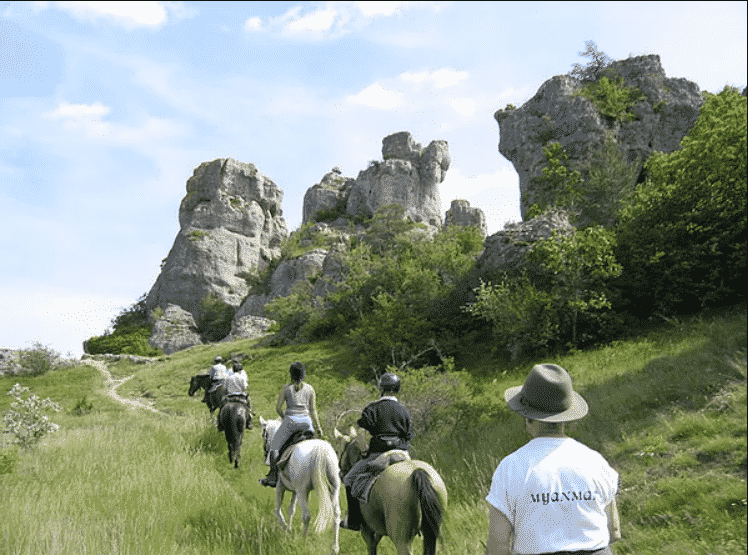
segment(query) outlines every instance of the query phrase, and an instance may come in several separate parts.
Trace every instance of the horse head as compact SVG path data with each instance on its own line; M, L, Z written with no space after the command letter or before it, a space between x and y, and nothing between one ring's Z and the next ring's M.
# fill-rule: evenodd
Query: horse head
M352 425L349 430L349 434L342 434L336 427L334 430L334 437L338 442L339 447L338 452L339 462L339 466L342 473L346 474L356 462L362 458L362 450L357 440L359 436Z
M266 459L268 458L269 449L273 438L281 423L281 419L266 420L260 415L260 421L262 428L263 446Z
M192 376L190 381L190 385L188 393L189 396L194 396L194 395L199 388L199 383L198 376Z

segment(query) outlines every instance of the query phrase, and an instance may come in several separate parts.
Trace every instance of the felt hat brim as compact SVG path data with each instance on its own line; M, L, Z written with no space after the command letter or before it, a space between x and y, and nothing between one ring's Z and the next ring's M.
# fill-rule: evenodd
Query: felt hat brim
M506 390L504 395L509 408L513 411L529 419L553 423L574 421L582 418L588 414L588 407L587 403L582 396L572 390L571 395L571 403L568 409L561 412L543 412L527 405L521 401L523 401L521 393L523 386L516 386Z

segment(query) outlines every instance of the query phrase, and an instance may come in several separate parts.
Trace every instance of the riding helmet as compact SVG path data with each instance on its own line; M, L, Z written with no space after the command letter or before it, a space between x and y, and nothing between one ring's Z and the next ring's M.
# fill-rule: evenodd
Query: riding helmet
M389 392L398 393L400 389L401 384L401 380L397 375L393 373L387 372L380 377L378 385L379 385L379 389L385 392Z
M219 363L223 361L222 357L219 355L215 357L214 362Z

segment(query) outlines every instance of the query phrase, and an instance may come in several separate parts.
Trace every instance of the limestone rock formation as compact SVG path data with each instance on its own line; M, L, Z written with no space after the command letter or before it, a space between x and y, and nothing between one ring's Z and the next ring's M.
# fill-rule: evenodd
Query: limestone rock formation
M479 228L484 238L487 233L487 225L484 212L479 207L471 207L469 201L465 200L453 200L450 207L445 216L445 226L455 225L464 226L471 226Z
M654 151L671 152L679 148L680 142L696 121L703 100L697 84L682 78L667 78L657 54L624 59L611 64L610 69L622 78L625 86L638 88L644 96L630 109L637 119L633 121L613 121L601 115L591 101L583 96L573 95L583 88L580 79L567 75L556 76L542 84L535 96L518 109L498 110L494 116L499 125L500 137L499 150L513 165L519 175L522 217L534 200L532 178L540 175L545 162L542 147L550 141L558 141L567 153L571 162L578 162L584 159L591 150L602 146L606 132L613 131L618 143L624 150L628 161L641 163Z
M314 185L305 193L303 205L302 224L325 220L334 219L334 215L342 216L345 212L348 197L355 182L354 178L342 176L341 170L337 167L325 174L319 184Z
M264 317L249 315L245 315L240 317L236 317L232 323L231 333L221 342L234 341L240 339L254 339L268 335L268 330L274 321Z
M483 252L476 263L476 272L483 280L491 280L505 273L516 278L527 266L526 255L534 243L541 239L549 238L555 229L563 234L571 232L573 228L565 212L548 211L540 216L523 222L506 224L504 229L486 238Z
M288 235L281 208L282 192L271 179L261 174L254 165L239 162L230 158L221 158L199 165L187 182L187 194L182 201L179 213L180 231L156 281L146 298L146 305L151 312L155 307L179 306L198 320L201 316L201 302L209 293L234 308L238 308L249 289L242 274L267 267L271 259L279 257L281 241Z
M163 311L163 315L155 319L151 336L149 341L153 347L161 349L168 354L202 344L201 339L197 332L196 322L191 314L175 304L169 304Z
M406 215L413 220L437 227L441 225L441 204L439 194L439 185L445 178L450 162L447 142L442 140L432 141L426 149L422 149L420 144L416 143L409 132L399 132L384 138L382 152L384 160L380 162L375 161L366 169L360 172L351 189L347 202L347 215L371 218L377 210L386 205L398 204L404 207Z

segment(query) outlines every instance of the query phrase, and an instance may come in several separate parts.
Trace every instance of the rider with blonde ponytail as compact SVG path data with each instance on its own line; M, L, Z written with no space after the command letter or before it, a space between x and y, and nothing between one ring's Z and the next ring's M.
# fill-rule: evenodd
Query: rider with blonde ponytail
M263 486L276 487L278 472L277 464L281 449L286 442L295 432L308 430L313 432L317 429L317 433L321 438L322 432L316 406L316 394L314 388L304 381L306 370L304 364L300 362L294 362L289 369L291 383L285 385L281 390L277 399L276 411L283 420L273 438L270 446L269 457L270 470L267 476L259 481ZM287 408L283 410L284 403Z

